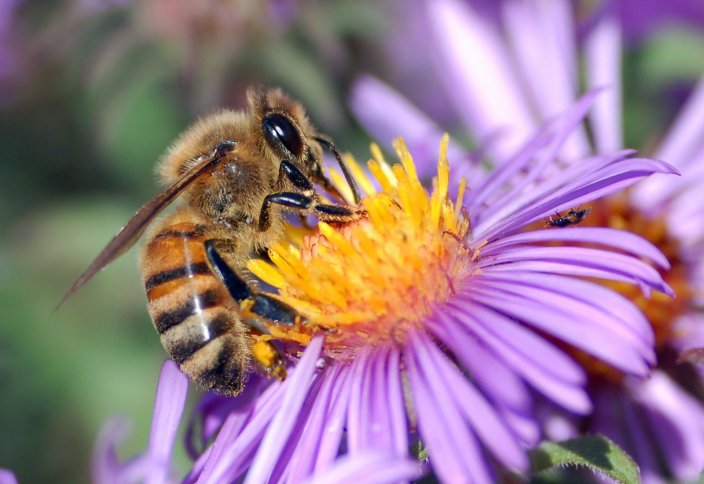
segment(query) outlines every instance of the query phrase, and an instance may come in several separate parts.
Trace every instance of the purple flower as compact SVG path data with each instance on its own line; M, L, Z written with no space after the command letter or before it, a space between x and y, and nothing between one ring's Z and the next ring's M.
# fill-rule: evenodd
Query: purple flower
M0 469L0 484L17 484L17 480L15 476L11 471L4 469Z
M661 253L640 237L608 228L527 230L556 212L614 193L653 173L674 173L668 164L632 156L631 150L590 157L566 167L557 157L597 96L592 93L544 127L488 177L469 181L467 194L458 180L457 200L449 197L450 180L447 137L443 139L438 169L431 194L420 184L411 155L401 141L395 144L402 163L390 169L377 149L369 167L373 180L349 159L365 197L363 202L369 218L340 228L320 223L317 234L276 247L270 254L274 265L251 263L250 270L278 291L278 297L301 310L307 322L289 327L270 326L271 337L285 344L286 354L297 360L285 382L257 381L234 400L207 396L200 408L203 434L194 439L204 444L220 425L216 438L202 452L185 481L297 482L328 472L341 454L357 459L377 453L405 459L412 447L421 447L435 473L445 482L486 482L495 479L502 468L522 472L528 465L525 448L538 442L539 427L532 408L532 392L571 412L585 414L591 411L584 371L563 348L572 346L630 375L645 376L654 362L652 329L634 305L618 294L584 278L592 277L634 284L649 293L651 288L671 295L671 290L647 260L664 268L669 264Z
M156 395L149 442L147 451L125 463L119 462L117 455L117 445L128 436L128 424L122 419L115 419L107 423L102 430L97 443L93 463L92 480L97 483L122 483L137 482L158 483L174 481L173 477L172 450L186 400L188 380L180 371L174 362L166 361L162 369Z
M649 299L621 284L609 284L640 307L653 327L660 369L650 381L626 376L612 368L606 371L590 358L578 358L589 371L589 390L595 406L592 420L573 421L573 428L604 432L632 453L642 468L645 481L667 478L695 479L704 464L704 433L697 423L702 419L704 390L700 374L688 364L676 364L678 352L704 343L704 323L701 311L704 268L704 219L700 216L704 203L700 187L704 173L704 77L653 156L672 163L683 173L683 177L655 177L617 197L609 197L591 205L592 212L581 225L611 225L643 235L668 255L673 267L662 276L679 294L674 300L655 295ZM487 145L486 153L497 166L504 162L503 153L522 143L535 124L551 118L575 101L579 92L577 65L583 63L587 88L602 88L589 117L593 143L581 128L575 129L558 152L568 171L581 164L580 157L602 155L622 148L622 129L620 73L623 28L617 10L604 8L587 31L580 32L569 3L522 0L501 3L498 16L473 7L476 3L444 0L424 3L436 50L443 58L444 83L436 87L448 91L458 112L465 111L464 126L482 144ZM425 160L423 148L428 141L437 138L443 130L406 99L368 75L357 81L351 98L353 110L372 133L389 139L380 126L393 123L401 134L409 136L409 146ZM391 104L395 109L387 111L377 109L374 121L364 115L371 109ZM432 167L430 160L418 170L424 173ZM578 234L593 227L569 228ZM491 72L491 76L475 75L476 71Z
M115 419L105 425L101 433L95 452L92 477L93 482L101 484L117 483L121 484L137 482L152 483L165 483L182 481L175 477L175 467L172 461L172 450L184 407L188 381L174 362L167 360L162 369L158 385L148 451L125 462L120 462L117 456L117 446L128 435L127 424L123 419ZM364 479L382 483L392 483L420 476L417 462L382 453L365 453L353 458L344 458L313 480L307 480L306 484L324 484L344 483ZM236 407L248 401L244 399L222 399L231 414L237 413ZM14 477L9 471L0 470L0 484L16 484ZM212 400L213 395L206 395L205 400Z

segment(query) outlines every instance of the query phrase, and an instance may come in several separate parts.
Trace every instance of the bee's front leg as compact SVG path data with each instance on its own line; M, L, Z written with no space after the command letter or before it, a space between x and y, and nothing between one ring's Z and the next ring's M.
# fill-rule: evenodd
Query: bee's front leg
M304 322L303 318L295 309L267 294L257 292L248 285L245 279L236 272L225 260L221 254L222 249L227 251L231 241L224 239L210 239L205 241L206 255L211 266L238 305L241 311L242 321L249 325L256 333L267 334L268 330L264 322L288 326ZM255 361L264 368L267 373L280 379L286 378L286 370L283 357L271 341L260 340L253 344L252 353Z

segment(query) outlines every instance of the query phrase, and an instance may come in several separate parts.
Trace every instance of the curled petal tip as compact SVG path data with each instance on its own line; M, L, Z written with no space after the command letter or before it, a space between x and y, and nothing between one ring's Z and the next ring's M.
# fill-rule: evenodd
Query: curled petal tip
M676 293L672 287L670 285L663 281L662 286L660 289L663 293L671 297L676 297Z

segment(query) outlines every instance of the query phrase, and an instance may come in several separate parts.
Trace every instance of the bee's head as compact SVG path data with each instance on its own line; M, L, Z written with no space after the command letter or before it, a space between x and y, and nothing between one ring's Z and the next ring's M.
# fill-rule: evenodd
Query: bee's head
M285 159L293 163L315 182L320 182L323 176L322 168L323 152L320 143L315 139L319 134L308 118L303 108L300 104L289 97L280 89L255 88L248 91L247 95L250 112L254 115L252 129L260 129L260 135L256 138L263 141L260 149L269 154L276 164Z

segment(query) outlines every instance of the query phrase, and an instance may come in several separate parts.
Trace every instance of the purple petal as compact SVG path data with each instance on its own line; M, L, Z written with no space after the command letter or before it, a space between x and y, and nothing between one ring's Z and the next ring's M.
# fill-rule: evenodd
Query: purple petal
M365 452L371 448L376 448L387 452L393 448L401 458L408 453L406 413L402 398L400 379L400 370L397 351L386 348L377 348L372 354L359 356L353 365L360 367L353 375L353 382L355 373L360 382L355 384L351 393L347 427L348 433L348 448L350 454Z
M458 297L450 303L453 310L451 314L457 322L465 326L483 340L492 340L496 342L496 347L500 346L506 348L508 353L512 353L528 367L535 367L539 373L574 386L582 386L585 382L584 370L568 356L554 345L521 324L485 308L475 306L470 300L463 300ZM463 318L467 313L472 315L472 322Z
M656 154L658 158L666 160L685 172L696 171L701 165L701 161L704 157L704 77L702 77L695 90L690 96L686 103ZM636 205L652 210L657 204L662 203L666 195L671 189L665 181L655 180L638 186L632 193L632 197Z
M438 349L434 343L424 338L419 338L415 349L423 356L418 356L426 362L433 365L433 370L439 379L435 385L442 385L455 401L460 403L457 407L464 418L482 442L498 460L511 469L527 469L528 461L525 450L521 448L514 436L498 416L495 410L447 358ZM425 372L430 376L430 371Z
M507 319L500 314L474 304L470 305L464 304L462 310L458 309L454 319L455 323L449 320L444 321L444 332L437 327L433 327L434 331L441 335L443 342L452 348L457 355L462 355L462 349L469 338L468 331L475 335L485 346L493 352L518 375L525 379L534 388L556 403L576 413L586 413L592 409L589 400L581 385L581 381L570 382L551 374L546 374L542 369L547 365L542 365L540 359L530 355L525 355L517 352L504 341L490 332L486 329L500 319ZM479 369L476 374L481 374L486 369Z
M91 473L93 482L106 483L115 482L122 471L122 465L119 461L117 448L128 436L130 432L130 426L128 421L123 418L113 418L104 424L99 433L93 456Z
M623 448L627 448L632 451L639 464L642 478L645 483L659 483L663 481L658 477L658 463L659 458L655 449L648 435L648 430L643 423L643 417L629 400L629 396L621 394L616 399L616 401L622 409L624 433L628 431L628 442L625 439L620 442ZM608 435L608 428L605 434Z
M458 329L452 321L448 322L448 317L444 309L437 312L435 316L438 320L437 324L433 324L431 319L430 327L438 338L443 341L464 366L472 377L472 379L503 416L516 434L529 445L537 444L539 436L539 430L532 414L531 394L521 378L506 363L503 359L496 355L482 342L477 341L474 336L468 333L457 335Z
M634 152L625 150L608 156L591 157L566 167L555 165L556 160L542 153L536 153L536 158L540 161L533 165L523 166L517 174L517 180L510 180L505 187L500 187L498 192L486 202L486 210L491 218L481 217L481 223L487 225L508 219L511 215L525 211L542 203L549 197L555 199L558 194L569 193L576 188L581 187L594 180L595 176L599 176L605 168L615 163L626 159Z
M0 484L17 484L17 480L15 476L10 470L4 469L0 469Z
M558 261L534 260L532 261L515 261L508 264L491 266L490 270L493 272L507 272L512 274L518 271L545 273L559 275L566 275L589 278L610 280L633 284L635 283L640 285L640 289L648 296L650 288L634 280L631 276L616 272L609 268L575 265L574 261ZM665 285L657 290L660 290L664 293L672 296L674 292L669 286Z
M704 78L703 76L675 121L656 154L656 157L671 162L678 167L685 167L704 146Z
M593 91L585 95L569 109L554 120L544 123L540 130L532 137L523 146L491 173L483 183L475 190L468 193L466 205L470 213L479 210L484 206L492 206L492 212L502 208L510 202L515 202L516 196L521 193L533 193L535 189L534 183L555 160L560 148L568 137L581 122L600 91ZM562 172L560 176L554 176L548 179L554 183L563 184L568 178ZM585 163L572 164L581 168ZM509 183L514 179L518 179L513 184ZM591 164L588 168L594 169ZM525 190L528 186L531 190ZM535 164L534 159L538 160Z
M576 275L582 275L578 268L588 268L622 276L634 283L641 283L672 296L674 294L663 280L659 272L651 266L637 258L627 255L595 248L577 247L553 247L523 246L523 247L505 249L496 255L478 260L478 267L486 269L497 267L504 264L513 264L517 262L529 260L544 262L554 262L573 266ZM544 270L541 272L551 272L551 270Z
M600 227L566 227L559 230L535 230L505 237L488 244L481 249L482 257L490 256L505 248L517 245L546 242L571 242L591 244L598 244L616 248L650 260L664 269L670 269L670 263L660 249L647 240L640 236L626 231Z
M558 161L542 152L533 153L539 162L531 165L529 159L517 160L514 180L506 180L506 186L496 188L497 192L492 199L488 199L485 205L492 210L494 219L498 221L517 211L543 201L548 195L553 196L557 193L562 192L584 185L587 181L591 180L605 168L615 163L623 161L633 154L633 150L625 150L608 155L591 157L563 167ZM553 172L546 173L549 169ZM488 224L485 220L481 222Z
M419 462L408 459L403 459L391 454L386 454L378 452L366 452L355 456L345 456L338 460L332 468L304 482L308 484L344 484L356 482L393 483L418 479L422 474Z
M313 379L305 399L302 405L298 415L280 454L268 479L271 482L282 482L286 480L290 482L296 482L290 479L290 472L294 462L303 461L304 465L311 466L313 462L314 456L309 452L304 453L298 452L301 438L306 429L313 410L321 403L320 392L323 384L332 380L320 378L316 375Z
M509 55L497 31L465 2L454 0L434 0L426 2L431 27L437 40L437 51L443 59L443 70L448 94L454 99L459 115L478 140L490 139L497 131L501 132L503 142L492 146L490 151L497 161L505 160L525 141L535 128L535 122L519 85L518 78L509 64Z
M564 311L568 315L572 315L575 320L580 319L591 327L602 331L604 336L634 349L646 357L646 361L651 365L656 362L652 350L652 342L654 338L651 327L644 319L640 320L640 327L625 323L619 318L615 318L607 309L603 308L603 301L588 292L577 295L571 293L551 284L545 284L547 280L543 279L541 284L534 281L526 280L519 283L510 279L493 279L481 276L481 285L485 289L536 301L549 300L549 304ZM542 349L539 354L546 353L548 349Z
M209 456L198 478L198 482L222 482L225 475L237 477L249 466L258 445L271 421L281 405L282 396L285 390L284 385L278 382L273 382L257 401L252 412L252 418L242 430L241 425L241 416L235 413L227 419L210 448Z
M442 310L437 312L436 316L440 325L440 329L436 331L437 325L430 324L433 331L453 352L469 372L480 387L498 404L514 410L531 408L530 394L520 378L507 366L505 361L496 355L483 344L476 340L473 335L467 334L465 338L459 339L448 334L448 330L453 328L453 324L447 324L448 315Z
M516 59L530 96L535 102L542 119L549 119L565 110L573 103L577 96L576 37L572 15L572 8L567 2L507 1L502 3L504 18L504 27ZM583 128L579 127L572 131L561 152L569 161L583 156L589 152L589 146Z
M641 475L645 482L654 482L645 480L657 474L652 465L657 459L647 434L648 431L642 423L642 416L636 414L633 402L628 395L622 393L619 388L607 385L593 389L595 401L595 410L591 430L606 435L627 452L639 464Z
M389 353L388 363L383 369L386 373L387 388L385 394L377 396L377 406L386 405L390 415L390 432L391 446L394 450L395 455L400 456L406 455L408 451L408 425L406 417L406 411L404 399L404 391L401 380L400 353L396 348L392 348Z
M388 148L392 146L392 141L402 135L416 163L417 170L420 178L428 178L436 175L438 146L445 131L437 125L408 100L388 86L372 76L366 75L358 78L352 88L349 104L356 118L373 137ZM448 149L448 158L457 164L468 157L465 150L451 140Z
M313 473L314 468L324 434L324 429L333 403L339 391L339 387L347 383L347 375L341 371L341 365L335 365L327 370L322 378L321 386L304 427L301 432L296 447L300 449L306 449L306 453L296 452L292 455L286 475L289 482L300 482ZM289 441L288 446L294 448L293 443ZM337 445L339 446L339 439Z
M482 220L479 226L475 225L473 237L477 240L491 239L506 235L529 223L546 218L559 211L574 207L617 192L654 173L676 173L672 167L656 160L634 158L621 161L596 171L593 175L579 178L548 194L545 187L537 187L524 198L516 198L511 205L504 207L486 220ZM558 177L553 183L558 182Z
M590 116L595 145L598 153L606 153L615 151L623 147L622 133L621 80L621 65L622 43L620 26L613 10L607 6L600 20L589 33L585 40L584 52L586 65L585 72L587 79L587 87L591 89L606 87L605 91L596 102Z
M657 438L656 442L671 471L679 479L687 481L696 479L701 471L704 458L704 406L682 389L665 374L661 372L655 372L649 380L638 384L634 392L637 398L646 409L646 416Z
M553 304L552 299L540 300L533 300L513 294L503 295L494 291L486 291L478 287L473 287L470 298L475 301L513 318L524 321L528 324L562 340L598 358L627 373L644 376L650 371L647 361L652 361L654 356L651 348L646 352L617 340L600 328L592 326L594 318L584 319L564 304Z
M698 0L671 0L664 2L660 0L621 0L616 3L627 40L632 43L638 42L649 36L653 37L659 32L669 27L684 28L693 28L700 31L704 22L704 5Z
M350 399L347 418L347 444L350 454L354 455L365 450L365 428L369 420L368 408L364 401L370 396L370 377L371 369L367 362L370 357L371 348L364 348L356 358L353 364L353 372L351 378L352 389L350 395Z
M323 338L317 337L312 339L305 351L303 356L297 364L294 372L286 381L284 385L285 389L281 407L274 417L260 445L255 458L246 476L245 483L260 482L266 481L283 449L289 435L294 426L308 391L316 369L316 364L322 348Z
M475 438L462 422L462 418L456 404L447 394L444 388L435 388L433 376L436 376L431 363L421 358L417 348L419 338L426 337L413 334L404 354L409 380L410 388L416 412L418 425L423 442L427 445L432 466L441 481L452 482L463 482L469 479L475 482L491 482L490 472Z
M235 398L221 396L210 393L206 393L192 413L187 430L186 441L188 450L194 460L201 455L201 450L194 448L195 441L199 439L198 443L202 449L217 433L222 427L226 419L230 419L236 436L250 418L252 409L257 400L268 386L270 382L266 379L254 374L249 377L243 392ZM197 426L195 422L202 420L200 427L200 436L195 435Z
M188 379L179 369L177 364L171 360L166 360L162 367L156 394L150 437L148 455L153 467L147 481L153 483L166 482L171 468L173 446L180 423L187 395L188 385Z
M338 454L340 448L340 444L347 416L350 392L353 385L352 376L353 372L350 366L346 365L340 368L340 372L336 384L333 388L334 393L332 397L328 413L325 417L323 427L321 434L321 439L315 461L314 473L320 472L329 468L334 459Z
M602 285L574 278L567 278L551 274L541 274L515 271L509 275L502 273L486 273L481 276L483 280L499 280L507 284L515 284L519 291L522 285L539 287L586 303L591 303L605 313L607 319L613 319L615 324L620 324L624 326L647 346L652 346L654 342L654 335L650 324L637 307L628 299Z

